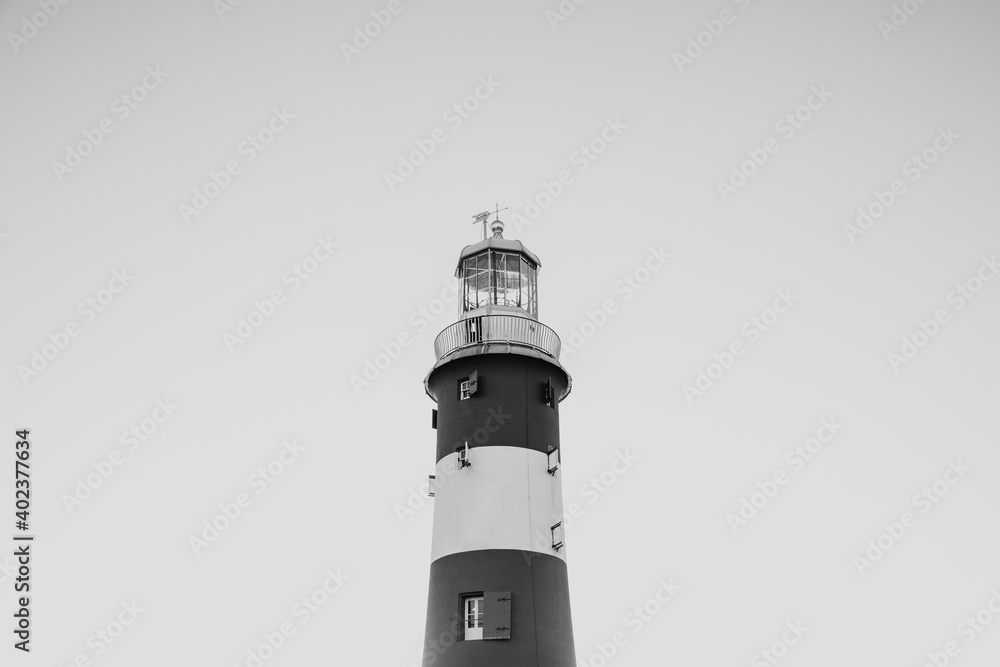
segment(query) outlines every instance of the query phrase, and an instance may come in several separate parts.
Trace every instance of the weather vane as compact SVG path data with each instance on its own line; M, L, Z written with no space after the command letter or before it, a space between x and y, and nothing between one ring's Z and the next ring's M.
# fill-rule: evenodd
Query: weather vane
M499 218L499 211L508 209L508 207L500 209L497 202L495 212L485 211L473 216L474 220L473 224L482 224L483 236L483 240L486 240L487 236L487 224L488 218L491 214L495 214L498 220Z

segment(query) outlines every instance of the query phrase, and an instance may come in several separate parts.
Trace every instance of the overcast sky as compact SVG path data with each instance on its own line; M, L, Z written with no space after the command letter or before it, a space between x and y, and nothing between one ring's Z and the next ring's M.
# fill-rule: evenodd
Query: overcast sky
M984 0L929 2L781 0L526 2L344 2L203 0L174 2L18 0L0 4L3 143L0 162L0 392L5 466L13 466L16 428L31 428L32 652L24 664L68 665L82 655L94 665L248 665L248 653L287 622L294 631L265 665L411 665L421 660L434 502L416 491L434 466L434 433L422 380L434 362L433 337L458 317L450 289L458 252L480 238L472 215L499 205L507 232L540 256L539 318L561 335L574 390L561 407L564 503L582 508L566 532L577 660L601 665L597 645L625 633L609 665L753 665L761 650L794 637L782 665L920 665L955 641L954 665L993 665L1000 654L1000 625L963 626L1000 588L998 405L1000 230L996 218L999 7ZM640 625L629 615L672 579L681 590ZM110 645L95 637L133 603L143 610ZM329 580L341 587L308 618L296 604ZM0 559L0 610L9 619L15 603L8 560ZM241 499L240 515L210 541L203 524ZM13 533L13 475L4 473L0 496Z

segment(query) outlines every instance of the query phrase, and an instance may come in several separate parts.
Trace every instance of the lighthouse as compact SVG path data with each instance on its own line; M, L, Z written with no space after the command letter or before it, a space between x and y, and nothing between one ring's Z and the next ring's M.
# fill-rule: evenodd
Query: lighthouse
M422 667L576 667L563 528L561 450L559 436L559 404L571 391L571 377L559 362L560 338L538 319L538 286L539 258L519 241L505 239L499 218L490 223L491 237L485 231L489 214L476 216L483 225L483 240L461 250L456 271L459 282L459 319L435 337L435 363L424 381L426 392L436 403L431 422L436 431L435 471L429 485L434 501L431 565Z

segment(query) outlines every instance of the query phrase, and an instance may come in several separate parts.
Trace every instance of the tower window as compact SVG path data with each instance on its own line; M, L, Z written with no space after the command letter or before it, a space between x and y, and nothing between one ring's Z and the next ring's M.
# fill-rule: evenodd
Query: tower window
M486 640L511 639L511 603L512 597L510 591L467 593L461 597L461 626L464 640Z
M546 405L555 409L557 402L556 391L552 383L551 376L547 381L543 388L543 399Z
M473 372L470 376L459 380L458 392L459 394L459 400L465 400L469 398L478 391L478 372Z
M484 598L482 594L472 594L463 597L462 606L462 616L463 640L483 640L484 614Z

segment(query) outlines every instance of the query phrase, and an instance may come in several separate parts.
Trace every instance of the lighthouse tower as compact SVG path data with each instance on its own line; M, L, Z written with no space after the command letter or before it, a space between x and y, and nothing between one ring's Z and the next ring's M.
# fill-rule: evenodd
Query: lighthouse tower
M456 270L460 283L458 321L441 331L434 343L436 362L425 379L425 391L438 404L432 419L436 432L435 472L429 488L435 496L431 563L423 667L576 667L564 542L559 429L559 404L571 391L571 378L559 362L560 341L555 332L538 321L537 277L540 260L519 241L503 239L503 222L491 222L492 237L486 238L484 217L484 240L462 249Z

